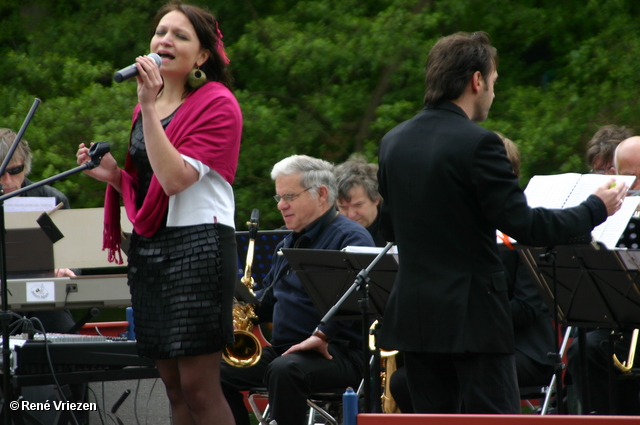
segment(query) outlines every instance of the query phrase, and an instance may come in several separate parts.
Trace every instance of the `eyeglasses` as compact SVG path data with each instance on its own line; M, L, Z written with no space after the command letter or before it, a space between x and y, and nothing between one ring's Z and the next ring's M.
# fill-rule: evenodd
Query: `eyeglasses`
M608 167L610 168L604 169L591 169L589 172L589 173L594 174L615 174L615 168L612 166Z
M314 186L305 189L295 194L277 195L277 194L273 196L274 200L278 203L282 200L283 200L288 203L292 202L295 199L303 193L312 189L316 187Z
M24 171L24 164L9 168L8 168L4 171L10 175L16 175Z

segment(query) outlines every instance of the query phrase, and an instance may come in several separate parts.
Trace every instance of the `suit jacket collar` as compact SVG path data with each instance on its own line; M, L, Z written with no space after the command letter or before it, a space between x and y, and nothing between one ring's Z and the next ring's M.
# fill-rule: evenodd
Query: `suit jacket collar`
M443 101L445 102L442 102L437 105L427 105L424 110L435 109L441 109L449 111L460 115L464 117L465 118L469 119L469 118L462 108L452 102L448 101Z

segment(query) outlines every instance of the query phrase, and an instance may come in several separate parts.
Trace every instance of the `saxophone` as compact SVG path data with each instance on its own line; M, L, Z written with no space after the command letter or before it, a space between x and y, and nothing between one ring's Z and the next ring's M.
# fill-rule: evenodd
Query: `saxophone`
M391 351L380 350L380 382L382 393L380 398L382 411L384 413L399 413L400 411L390 391L390 378L397 368L396 357L399 351L395 350ZM372 351L377 350L376 338L378 325L379 324L378 320L375 320L370 327L369 347Z
M260 359L262 352L262 345L256 336L252 333L253 325L258 319L255 313L253 305L236 299L234 302L233 313L234 333L235 341L231 346L227 346L223 351L222 356L225 361L232 366L241 368L254 366ZM255 240L258 228L258 219L259 213L258 209L253 209L250 221L246 223L249 227L249 242L244 274L240 281L249 291L253 295L254 280L251 276L251 272L254 253Z

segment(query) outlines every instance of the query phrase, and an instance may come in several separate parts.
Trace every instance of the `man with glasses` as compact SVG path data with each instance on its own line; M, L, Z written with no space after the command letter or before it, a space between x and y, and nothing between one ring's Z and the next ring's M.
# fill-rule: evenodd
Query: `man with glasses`
M0 178L0 182L5 195L33 184L27 177L31 170L32 160L31 151L27 141L23 138L18 145L4 173ZM41 311L37 313L25 313L28 317L35 316L39 317L47 332L66 332L75 324L70 313L66 311ZM62 192L48 185L44 185L25 193L24 196L37 197L54 197L56 204L62 203L65 209L71 208L68 199ZM5 128L0 128L0 163L4 161L17 135L13 130ZM69 269L55 269L56 277L75 276L74 272Z
M31 150L27 141L23 138L18 145L6 168L5 172L0 178L0 182L5 195L33 184L27 177L31 170L32 162ZM76 324L69 310L31 311L14 312L28 318L37 318L47 333L66 333ZM22 387L22 394L25 399L34 402L43 402L47 400L58 400L54 386L47 385L43 386ZM65 209L71 208L68 199L62 192L48 185L43 185L25 193L24 196L35 197L54 197L56 204L62 203ZM13 130L6 128L0 128L0 164L6 158L17 135ZM84 401L86 388L85 384L73 384L69 386L73 395L71 401ZM53 411L48 412L44 411L32 414L42 423L53 422L55 415ZM55 269L55 277L75 276L74 272L69 269ZM36 331L42 331L39 327L35 325Z
M586 160L591 169L591 173L612 175L616 174L614 163L614 153L616 148L620 142L633 136L633 131L628 127L613 125L607 125L600 128L589 141L586 146Z
M224 393L232 409L237 425L249 425L249 418L240 391L266 386L273 419L280 425L297 425L304 423L307 410L306 401L310 393L336 388L357 387L362 379L362 326L360 321L331 320L326 325L318 326L322 318L295 272L291 270L286 258L279 251L284 248L339 250L347 246L374 246L373 239L364 227L340 214L335 207L337 189L332 165L326 161L302 155L294 155L277 162L270 175L275 182L275 199L286 226L292 233L276 246L270 270L256 294L260 302L255 311L261 322L273 322L271 345L264 347L258 364L245 368L236 368L226 364L222 364L221 377Z
M8 194L24 187L31 185L32 183L26 176L30 173L32 161L31 152L28 143L25 139L21 139L4 173L0 179L4 193ZM66 196L58 190L50 186L45 185L27 192L24 196L37 197L54 197L57 203L63 202L63 208L70 208L69 202ZM0 128L0 161L4 161L16 137L16 133L10 129L4 128Z

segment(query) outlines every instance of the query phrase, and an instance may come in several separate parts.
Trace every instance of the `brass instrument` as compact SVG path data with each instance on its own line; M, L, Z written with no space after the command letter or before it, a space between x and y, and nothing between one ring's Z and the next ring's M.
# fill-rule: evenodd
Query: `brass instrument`
M253 305L236 299L234 304L233 311L234 334L235 338L234 344L225 348L222 355L223 359L232 366L237 367L251 367L259 362L262 352L262 346L259 340L252 332L254 322L258 319L255 313ZM248 249L244 273L241 282L249 291L253 295L254 280L251 276L251 272L254 253L255 240L258 228L258 209L253 209L250 221L246 223L249 227L249 240Z
M629 373L633 367L634 359L638 340L639 330L637 327L633 332L629 351L628 360L625 362L620 362L615 354L613 354L613 360L614 364L618 369L624 373Z
M399 352L396 350L390 351L380 350L381 363L380 372L380 383L382 388L384 389L381 395L381 405L383 413L399 413L400 411L390 391L390 381L392 374L397 370L396 356ZM370 350L376 350L377 348L376 340L375 336L378 320L375 320L370 328L369 345Z

